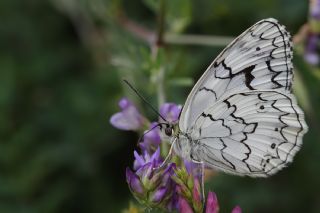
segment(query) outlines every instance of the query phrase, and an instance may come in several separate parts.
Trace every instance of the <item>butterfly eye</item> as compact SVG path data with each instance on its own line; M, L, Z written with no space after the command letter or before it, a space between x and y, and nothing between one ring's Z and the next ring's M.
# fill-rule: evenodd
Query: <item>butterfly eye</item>
M168 136L172 136L173 132L173 131L172 127L166 127L165 130L165 134Z

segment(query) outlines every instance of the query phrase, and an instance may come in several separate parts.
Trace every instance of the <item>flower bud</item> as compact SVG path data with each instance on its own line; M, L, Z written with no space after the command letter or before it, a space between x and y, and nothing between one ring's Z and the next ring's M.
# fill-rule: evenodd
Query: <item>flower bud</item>
M134 173L128 168L126 170L126 176L129 187L131 191L131 192L141 195L139 194L143 194L144 190L141 182L139 176Z
M205 212L208 213L218 213L219 211L219 206L216 194L213 192L209 192L207 197L206 210Z
M180 197L179 200L179 212L182 213L193 213L193 211L189 204L184 198Z
M235 206L231 213L242 213L242 211L240 207L239 206Z

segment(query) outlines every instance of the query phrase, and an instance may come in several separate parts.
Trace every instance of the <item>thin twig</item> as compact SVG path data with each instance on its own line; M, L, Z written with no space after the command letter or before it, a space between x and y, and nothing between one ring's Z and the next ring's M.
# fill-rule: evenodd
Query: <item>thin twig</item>
M136 37L147 43L152 48L157 48L152 50L154 56L156 53L158 46L163 46L164 44L183 45L192 45L215 46L225 46L230 43L233 39L233 37L225 36L215 36L187 34L180 34L164 33L164 23L165 19L164 8L165 4L161 3L163 12L159 12L158 22L158 28L157 33L151 30L150 30L134 21L129 19L123 14L118 17L118 21L119 25Z
M164 41L163 40L164 29L165 21L165 7L166 5L165 0L160 0L160 4L158 20L158 30L157 35L156 46L160 47L161 46L162 46Z
M204 35L180 34L165 34L164 39L164 41L168 44L195 45L214 46L225 46L229 44L234 38L233 37L223 36L210 36Z

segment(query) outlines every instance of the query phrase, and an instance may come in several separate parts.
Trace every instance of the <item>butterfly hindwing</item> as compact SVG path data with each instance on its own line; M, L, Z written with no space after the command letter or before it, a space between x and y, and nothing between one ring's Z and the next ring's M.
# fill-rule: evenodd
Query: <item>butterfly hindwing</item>
M194 151L193 155L195 160L203 162L210 167L219 169L226 172L238 175L246 175L256 177L265 177L275 173L292 161L294 155L300 148L302 141L302 136L307 130L303 112L298 106L295 99L292 94L286 94L276 91L249 91L251 92L237 93L219 101L207 109L196 119L195 124L191 128L190 136L197 142L194 146Z
M280 25L277 20L269 18L258 22L243 33L224 49L220 55L215 59L194 87L188 97L180 117L179 126L182 131L186 132L190 131L190 126L192 126L197 118L207 107L212 105L222 98L235 93L254 90L276 90L285 93L290 93L291 89L293 74L293 68L291 59L293 54L290 34L285 30L284 26Z

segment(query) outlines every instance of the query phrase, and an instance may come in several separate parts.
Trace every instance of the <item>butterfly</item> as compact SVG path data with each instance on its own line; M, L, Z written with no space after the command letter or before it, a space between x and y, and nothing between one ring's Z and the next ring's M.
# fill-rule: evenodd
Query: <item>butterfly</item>
M185 159L204 164L208 168L216 169L234 175L257 177L267 177L277 172L288 165L301 147L303 135L307 132L308 128L304 118L304 114L297 104L296 99L292 93L293 71L293 66L292 62L293 52L291 36L279 22L271 17L258 22L245 31L225 48L210 65L192 89L184 105L177 123L167 123L164 129L165 135L171 138L172 148L176 154Z

